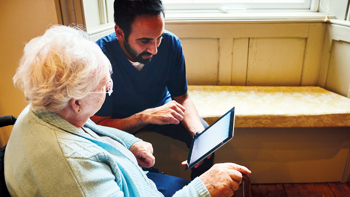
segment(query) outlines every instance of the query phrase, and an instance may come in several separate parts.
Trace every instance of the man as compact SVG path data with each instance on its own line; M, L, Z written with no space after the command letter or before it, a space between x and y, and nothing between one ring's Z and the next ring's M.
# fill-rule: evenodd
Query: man
M115 85L114 92L111 97L107 97L105 102L101 109L92 119L98 124L117 128L134 134L143 130L148 130L157 132L185 142L189 148L193 136L198 132L205 129L208 125L205 121L200 118L196 109L192 101L187 92L187 83L184 57L180 40L173 34L164 29L164 12L162 4L160 0L152 0L148 1L136 0L115 0L114 7L115 33L102 38L97 43L109 59L113 67L113 73L112 77ZM203 173L213 165L214 155L209 159L205 159L204 163L197 168L192 170L191 177L193 179Z

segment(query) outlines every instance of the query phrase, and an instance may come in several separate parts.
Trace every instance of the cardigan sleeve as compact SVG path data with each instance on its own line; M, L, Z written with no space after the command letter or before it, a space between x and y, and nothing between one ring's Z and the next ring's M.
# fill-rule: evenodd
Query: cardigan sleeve
M180 190L176 192L173 196L174 197L211 197L210 193L209 192L201 180L197 177L186 186Z
M116 181L116 178L111 171L110 167L105 163L97 161L94 161L90 159L76 158L69 158L67 160L71 167L72 172L76 180L76 187L80 188L84 196L109 196L124 197L124 192L121 190Z

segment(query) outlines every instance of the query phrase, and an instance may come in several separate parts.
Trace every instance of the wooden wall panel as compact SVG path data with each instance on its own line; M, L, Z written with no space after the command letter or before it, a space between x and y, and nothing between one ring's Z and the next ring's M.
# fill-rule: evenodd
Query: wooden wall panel
M231 85L231 80L232 64L232 60L233 42L233 38L221 38L219 44L219 67L218 71L219 71L218 81L218 85Z
M235 135L232 140L216 151L215 159L215 163L232 162L248 167L252 172L250 178L252 183L294 183L317 182L337 182L343 179L344 168L348 165L347 160L349 153L350 134L348 126L339 128L259 128L250 129L242 128L235 128Z
M233 60L232 66L231 81L231 85L239 85L243 86L246 85L247 61L248 63L248 52L249 38L236 38L238 39L234 39L233 51L233 55L232 62Z
M333 30L333 25L327 25L325 33L325 37L324 41L323 52L321 57L321 61L319 74L318 79L318 85L322 87L325 87L326 80L327 76L328 68L330 57L330 53L332 42L333 33L332 28Z
M310 24L309 30L309 34L307 38L306 49L305 54L304 65L302 73L301 85L316 85L318 82L319 73L320 69L321 57L323 50L324 40L325 34L326 24L318 23L314 24Z
M322 59L320 66L320 70L319 74L318 85L319 85L342 95L350 98L350 83L349 79L350 74L349 69L349 59L348 55L350 52L349 44L350 42L350 24L330 24L327 25L325 38L323 50ZM341 74L336 77L336 73Z
M186 62L186 70L188 78L188 84L193 85L217 85L218 79L218 69L219 47L219 39L208 39L181 39L182 44Z
M348 164L347 160L349 153L350 134L348 126L340 128L256 128L252 129L240 128L235 128L235 135L232 140L216 151L215 163L233 162L248 167L252 172L250 178L252 183L294 183L317 182L337 182L342 181L344 169ZM190 176L190 171L185 171L183 166L180 165L182 161L186 160L188 155L188 149L185 144L179 141L171 139L166 136L152 132L139 132L136 136L144 140L153 144L154 152L156 158L156 165L160 171L166 174L180 177L188 179Z
M181 38L209 38L207 37L216 38L235 38L258 37L301 37L303 38L308 37L309 31L309 23L298 23L278 22L280 23L272 22L240 23L238 22L209 22L187 23L180 23L168 22L165 26L166 29L172 32L176 35Z
M349 57L350 49L350 43L348 42L337 41L333 41L329 66L328 71L328 73L325 88L338 93L342 95L347 96L350 82L350 55Z
M304 59L304 55L306 40L301 38L250 38L249 51L247 78L247 85L289 85L296 86L300 85L301 76Z
M191 51L202 50L205 44L201 43L201 39L218 39L218 53L205 53L211 56L206 57L206 64L210 68L204 68L204 72L210 71L211 75L207 76L203 75L199 76L196 72L190 71L197 66L191 63L198 63L198 57L187 52L186 59L189 72L187 75L189 81L194 84L205 81L202 85L306 85L318 85L319 79L320 65L326 25L323 23L284 23L273 22L251 23L219 22L214 23L206 22L196 22L190 23L170 22L166 24L166 29L172 32L182 40L198 40L193 42L194 46L184 45L184 51ZM213 81L214 66L218 66L217 71L217 80ZM260 41L262 45L256 46ZM209 61L213 64L209 66ZM205 77L200 80L200 76Z

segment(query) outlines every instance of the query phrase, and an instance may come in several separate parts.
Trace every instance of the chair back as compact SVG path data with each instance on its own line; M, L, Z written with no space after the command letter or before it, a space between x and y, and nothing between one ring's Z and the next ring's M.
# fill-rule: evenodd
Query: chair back
M13 115L9 115L5 116L1 116L0 119L0 127L8 126L10 125L14 125L15 121L16 123L17 118L12 116Z
M6 186L5 178L4 173L4 159L6 147L6 145L1 149L0 154L0 196L9 197L10 195ZM14 125L17 119L18 118L11 116L13 115L9 115L7 116L1 116L0 119L0 127L8 126L10 125Z

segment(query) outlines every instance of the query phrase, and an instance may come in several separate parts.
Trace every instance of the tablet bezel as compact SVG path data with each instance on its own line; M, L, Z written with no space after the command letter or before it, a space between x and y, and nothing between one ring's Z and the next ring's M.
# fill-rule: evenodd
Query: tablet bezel
M187 161L188 161L188 164L186 166L186 171L190 169L214 152L226 143L233 138L235 118L235 107L233 107L227 112L212 124L203 131L200 133L194 136L194 137L192 140L190 150ZM228 114L229 112L230 114L230 121L229 130L228 128L229 133L228 137L224 140L209 151L194 162L191 164L189 164L190 159L191 159L193 148L195 140L208 130L219 121Z

